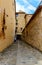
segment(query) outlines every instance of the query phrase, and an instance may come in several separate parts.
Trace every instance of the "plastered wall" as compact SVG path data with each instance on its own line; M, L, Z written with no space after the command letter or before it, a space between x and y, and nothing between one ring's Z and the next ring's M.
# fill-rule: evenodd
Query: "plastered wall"
M7 47L13 43L15 34L15 1L13 0L0 0L0 35L2 31L2 35L0 37L0 53L2 51ZM5 9L5 17L4 18L5 18L4 22L5 20L4 31L4 37L3 34L2 30L3 24L3 20L4 11Z
M20 13L20 15L19 13L17 18L18 22L18 26L17 24L18 29L17 30L17 34L22 34L22 30L24 29L25 25L25 14L24 13ZM22 28L22 29L21 30L21 28Z

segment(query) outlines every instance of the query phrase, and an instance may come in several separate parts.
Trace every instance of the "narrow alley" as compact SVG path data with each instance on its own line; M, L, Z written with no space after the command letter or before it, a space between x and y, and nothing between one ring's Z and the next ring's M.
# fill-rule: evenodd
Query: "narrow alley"
M19 40L14 43L9 47L2 52L4 53L0 53L0 65L38 65L38 64L42 59L42 53L35 49L30 46L24 42ZM40 65L40 64L39 63L39 65ZM41 65L42 65L42 64L41 63Z
M40 0L0 0L0 65L42 65L42 1Z

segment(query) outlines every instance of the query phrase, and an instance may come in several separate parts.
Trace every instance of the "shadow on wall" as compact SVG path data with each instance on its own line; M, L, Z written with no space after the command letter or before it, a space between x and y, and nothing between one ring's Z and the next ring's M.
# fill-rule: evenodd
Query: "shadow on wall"
M3 20L0 20L0 38L6 39L5 38L5 30L7 27L5 25L5 8L3 14L3 15L1 19ZM2 15L1 13L0 16Z

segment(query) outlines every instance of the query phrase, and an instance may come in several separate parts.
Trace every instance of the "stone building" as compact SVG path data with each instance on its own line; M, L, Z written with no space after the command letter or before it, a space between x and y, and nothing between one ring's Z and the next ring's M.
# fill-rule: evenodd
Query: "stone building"
M22 39L32 46L40 50L41 52L42 50L42 5L40 6L39 6L34 14L29 21L29 23L27 24L22 32Z
M16 34L22 35L21 34L23 33L21 33L23 30L25 26L25 12L19 11L21 12L16 12Z
M10 45L11 45L14 40L15 32L15 0L0 0L0 52L4 50L4 49Z
M26 26L29 22L29 21L33 15L34 14L26 14L25 17L25 24Z
M16 12L16 34L22 35L22 32L26 25L28 23L32 16L32 14L26 14L25 12L19 11L20 12Z

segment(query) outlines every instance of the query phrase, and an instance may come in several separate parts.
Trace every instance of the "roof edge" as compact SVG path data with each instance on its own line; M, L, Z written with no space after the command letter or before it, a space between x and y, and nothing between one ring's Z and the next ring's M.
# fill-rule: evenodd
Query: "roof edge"
M29 26L29 24L31 21L35 16L38 12L38 10L39 12L41 8L42 10L42 5L39 5L33 15L25 27L22 32L24 31L27 26L28 24Z

